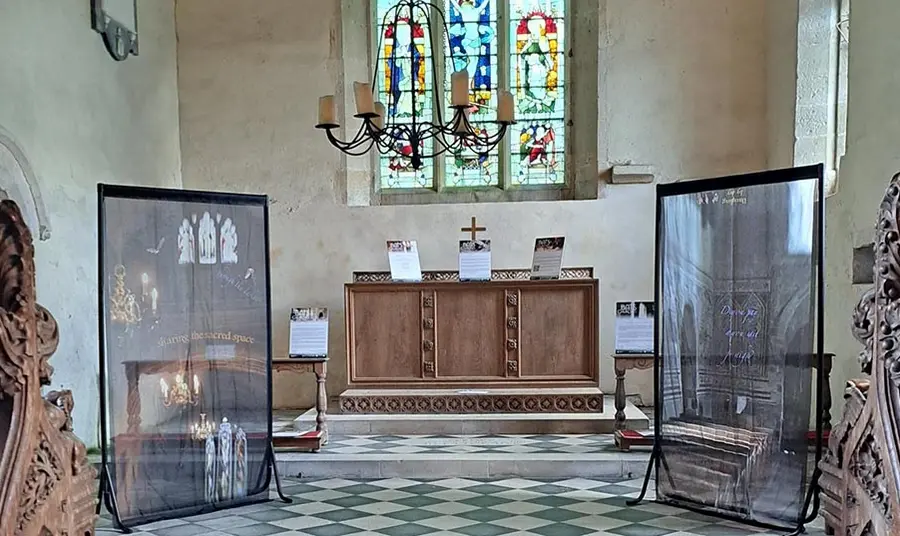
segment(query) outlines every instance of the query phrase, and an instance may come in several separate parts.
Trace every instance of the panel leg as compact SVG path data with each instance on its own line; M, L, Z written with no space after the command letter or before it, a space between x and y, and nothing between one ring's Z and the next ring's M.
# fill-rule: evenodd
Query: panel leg
M112 517L115 528L125 534L133 533L131 529L124 526L120 518L117 499L112 487L112 483L107 464L103 464L101 468L99 479L99 494L95 514L99 515L104 504Z
M614 426L616 430L621 430L625 428L625 414L624 410L626 405L625 394L625 387L624 383L625 375L625 369L617 366L615 367L616 381L616 385L614 401L616 411L615 414L615 424Z
M293 503L292 499L285 495L282 489L280 475L278 471L275 457L274 444L270 442L269 449L269 454L268 456L270 465L276 485L276 491L280 499L285 503Z
M831 419L832 419L831 410L832 405L831 384L830 378L832 370L832 359L829 357L825 357L824 362L824 381L823 404L823 413L822 417L823 425L823 430L831 430L832 426Z
M639 496L635 499L626 501L626 506L635 506L639 504L643 501L647 491L653 468L659 455L659 448L657 444L654 444L649 461Z

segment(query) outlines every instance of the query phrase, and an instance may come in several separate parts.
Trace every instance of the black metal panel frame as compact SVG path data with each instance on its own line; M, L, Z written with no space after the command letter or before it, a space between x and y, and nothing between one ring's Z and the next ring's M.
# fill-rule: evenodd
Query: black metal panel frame
M671 196L755 186L760 186L813 179L817 179L814 231L814 264L816 292L815 298L816 358L816 427L815 456L816 468L807 489L807 496L797 524L797 534L817 515L819 505L818 494L818 463L822 457L823 443L823 423L822 419L824 382L824 258L825 248L824 225L824 164L790 168L713 178L663 184L657 186L655 226L655 285L654 298L657 306L658 318L662 319L661 308L662 290L664 283L662 262L663 252L661 221L663 199ZM657 322L654 331L654 394L655 398L654 419L654 445L641 496L630 505L642 501L652 469L658 490L660 463L666 463L663 457L661 427L662 422L661 345L662 322ZM657 499L659 502L747 524L783 530L780 526L754 522L738 516L730 516L687 501ZM807 510L813 501L813 511Z
M272 448L273 428L271 416L273 407L272 390L273 375L271 362L272 356L271 292L270 239L268 199L266 195L246 194L102 184L98 183L98 305L100 416L100 442L101 456L100 479L100 500L97 506L98 512L104 505L111 514L118 528L126 533L131 533L130 527L167 519L201 514L270 500L257 497L269 489L273 472L279 487L279 494L285 502L291 502L281 494L279 477L275 470L274 449ZM106 329L107 315L105 299L107 275L104 271L106 233L105 202L107 198L217 204L224 205L259 206L263 208L264 221L266 325L268 355L266 361L266 405L269 417L267 423L267 442L269 446L264 462L267 466L265 470L265 479L261 489L253 492L248 491L247 497L213 504L209 503L129 519L129 526L122 523L119 513L114 485L119 483L111 479L107 399L108 395L107 376L107 348Z

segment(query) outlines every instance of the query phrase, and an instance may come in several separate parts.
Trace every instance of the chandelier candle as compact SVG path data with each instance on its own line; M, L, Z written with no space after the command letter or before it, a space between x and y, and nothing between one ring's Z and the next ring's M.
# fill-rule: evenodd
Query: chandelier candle
M374 113L374 105L372 92L370 84L362 82L354 82L354 89L357 115L360 116Z
M321 125L337 125L335 104L333 95L319 97L318 123Z
M456 71L451 76L451 102L452 106L469 106L469 81L467 71Z
M512 94L507 91L501 91L499 97L499 101L497 115L498 122L506 122L510 123L514 122L514 100Z
M380 130L384 127L384 120L386 112L386 108L382 102L375 102L374 106L374 110L377 115L378 116L373 118L373 123L376 128Z

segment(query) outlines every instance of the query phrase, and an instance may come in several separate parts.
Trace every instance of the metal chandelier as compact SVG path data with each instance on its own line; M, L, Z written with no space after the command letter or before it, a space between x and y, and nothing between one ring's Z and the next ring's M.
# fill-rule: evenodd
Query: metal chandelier
M441 81L433 58L426 58L416 43L417 38L436 47L440 45L449 59L453 59L446 19L441 9L428 0L401 0L385 13L380 30L372 84L354 81L356 115L363 122L351 140L339 140L333 131L341 126L337 120L334 94L320 97L317 129L324 129L331 144L350 156L362 156L374 147L382 154L391 154L408 159L415 170L422 169L423 160L448 152L458 154L467 150L481 157L493 150L502 140L511 124L515 124L513 96L507 91L499 91L496 119L497 131L492 134L473 127L468 118L469 112L483 105L470 100L470 81L466 69L451 74L451 103L452 117L446 123L443 119ZM387 91L388 103L375 102L372 89L377 87L379 52L383 50L385 37L392 40L390 53L383 61L391 84L398 84L405 76L410 81L407 89ZM424 61L431 61L432 91L432 120L427 120L417 110L425 110L427 90L419 74ZM401 99L411 99L411 116L401 122L397 117ZM441 33L436 40L432 32L435 25Z

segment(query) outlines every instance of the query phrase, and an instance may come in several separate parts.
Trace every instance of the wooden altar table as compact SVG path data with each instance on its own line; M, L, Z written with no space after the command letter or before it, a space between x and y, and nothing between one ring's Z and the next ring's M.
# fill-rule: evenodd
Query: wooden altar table
M386 281L376 273L357 274L355 283L345 285L345 316L347 335L349 388L365 391L366 400L342 398L342 412L368 413L384 404L393 413L459 413L541 411L545 412L602 411L602 398L597 391L599 384L599 284L590 269L571 269L578 277L539 281L527 279L527 270L494 271L493 281L459 282L453 272L425 273L422 282L407 283ZM397 400L383 398L377 390L448 390L422 399ZM474 394L491 395L490 403L465 399L473 390L490 390ZM503 391L533 389L512 395ZM550 388L561 391L550 396ZM583 392L566 391L579 387Z

